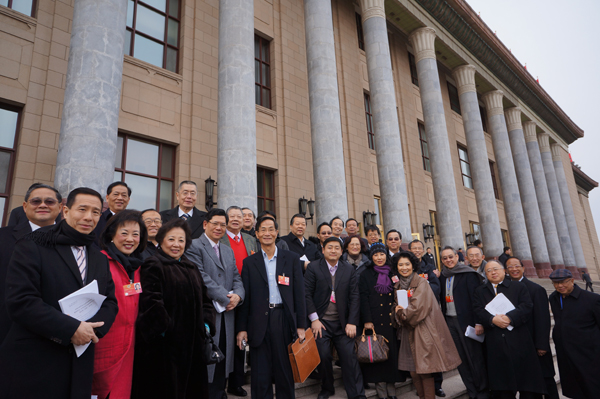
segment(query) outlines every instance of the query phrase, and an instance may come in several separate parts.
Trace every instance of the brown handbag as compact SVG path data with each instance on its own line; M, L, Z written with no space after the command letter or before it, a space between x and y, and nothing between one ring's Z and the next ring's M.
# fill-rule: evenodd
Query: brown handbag
M311 329L307 328L305 334L305 338L302 342L299 337L292 343L288 345L288 352L294 378L294 382L299 383L304 382L320 363L320 358L317 347L316 342Z
M382 335L377 335L373 328L373 335L365 335L365 329L363 329L362 335L355 340L355 345L358 361L361 363L374 363L386 361L389 353L388 340Z

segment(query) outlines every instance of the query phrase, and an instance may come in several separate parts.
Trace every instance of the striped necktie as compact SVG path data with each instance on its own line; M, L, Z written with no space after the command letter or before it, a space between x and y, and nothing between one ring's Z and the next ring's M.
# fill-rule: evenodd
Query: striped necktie
M190 217L190 215L186 213L182 215L181 218L187 221L187 219L191 218Z
M86 279L87 269L87 265L85 253L85 246L78 246L77 249L77 263L81 276L83 282L85 283Z

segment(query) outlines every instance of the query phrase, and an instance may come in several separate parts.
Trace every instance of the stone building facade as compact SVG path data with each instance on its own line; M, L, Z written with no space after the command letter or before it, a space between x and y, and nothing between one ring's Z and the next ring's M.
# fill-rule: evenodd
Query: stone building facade
M216 179L215 198L219 207L235 204L276 211L285 235L289 218L298 211L299 198L315 199L316 215L307 232L314 236L316 225L337 215L356 218L362 225L364 212L375 212L373 223L400 230L406 243L410 236L423 239L423 224L435 226L435 236L425 245L466 247L467 239L482 238L487 257L498 257L506 244L526 263L529 275L547 276L552 268L588 269L598 279L600 246L586 195L598 184L569 162L568 145L583 137L583 131L571 120L463 0L20 0L0 0L0 122L0 208L6 225L9 210L21 204L28 185L38 181L56 185L64 194L82 183L102 191L111 181L123 179L134 188L130 208L172 208L178 181L190 179L199 183L198 207L204 201L204 181L210 177Z

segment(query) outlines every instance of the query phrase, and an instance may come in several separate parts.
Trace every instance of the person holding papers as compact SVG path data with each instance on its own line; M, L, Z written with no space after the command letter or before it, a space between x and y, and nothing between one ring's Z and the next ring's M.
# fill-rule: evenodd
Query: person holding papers
M118 311L115 289L109 268L108 259L93 245L95 238L93 231L102 212L102 196L91 188L77 188L69 193L66 204L63 208L64 220L53 226L31 233L17 243L8 268L6 286L6 306L13 323L3 344L0 348L0 399L42 398L47 399L89 399L91 395L95 345L90 345L78 358L72 345L95 344L109 332ZM62 312L58 301L96 280L98 293L106 297L96 314L86 321L80 321Z
M399 252L393 256L391 262L398 270L398 280L394 286L394 311L392 322L400 338L400 347L398 357L398 369L410 372L419 397L429 399L435 399L435 385L432 373L443 372L455 369L460 365L461 360L444 319L437 300L427 281L417 274L419 264L418 260L411 252Z
M489 282L476 288L473 298L473 307L477 322L485 327L485 344L487 352L487 366L490 389L494 392L494 398L515 398L515 391L520 391L520 399L539 398L546 392L546 388L537 352L527 326L528 321L532 316L533 305L526 286L517 281L512 281L507 277L504 265L497 261L488 261L485 268L486 276Z
M202 276L196 265L188 259L184 252L191 244L191 230L188 222L181 218L175 218L163 225L155 236L160 246L155 254L144 261L140 270L142 291L139 297L139 312L136 329L136 342L133 381L132 398L146 399L150 398L187 399L208 399L208 377L207 366L204 359L205 341L209 333L214 336L215 332L215 310L210 299Z
M108 257L111 274L115 283L115 295L120 309L109 333L96 345L92 394L97 395L99 399L105 399L110 394L110 399L129 399L131 394L132 378L134 357L135 327L138 314L139 297L142 291L139 268L143 262L142 253L148 239L148 234L140 212L133 210L123 210L109 219L100 239L100 243L104 254Z

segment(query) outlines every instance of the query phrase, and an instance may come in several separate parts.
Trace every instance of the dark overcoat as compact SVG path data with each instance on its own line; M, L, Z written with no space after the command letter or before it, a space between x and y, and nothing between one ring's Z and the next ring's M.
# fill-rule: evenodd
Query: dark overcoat
M389 352L387 361L376 363L367 363L361 364L364 381L369 383L386 382L399 382L403 380L398 369L398 354L399 348L396 334L396 330L391 324L393 310L394 298L394 290L387 294L380 294L374 289L377 283L378 273L373 269L372 262L369 265L360 275L359 281L360 303L360 316L361 324L357 330L357 338L361 335L365 323L374 323L375 332L379 335L383 335L388 341ZM395 274L392 269L389 275L391 279ZM372 332L368 331L365 333L369 334Z
M556 291L550 295L549 301L554 316L555 324L552 334L556 349L562 391L564 395L576 399L591 398L600 396L600 295L582 290L579 286L575 285L571 294L562 299L562 308L560 294Z
M92 378L94 361L94 343L81 356L77 357L70 341L81 322L61 312L58 301L84 286L74 255L69 245L40 246L26 236L17 243L9 265L6 280L6 302L9 315L13 323L4 342L0 348L0 398L90 399L91 395ZM97 280L99 293L107 296L98 313L88 321L104 321L104 326L94 329L100 340L109 330L119 310L114 292L115 288L109 269L108 259L92 244L87 249L87 270L86 283Z
M289 250L297 254L301 257L306 256L309 261L313 261L317 260L321 258L322 254L314 243L307 239L304 239L303 245L298 238L291 232L286 236L281 237L281 240L286 242L288 244Z
M207 295L207 290L198 268L184 256L179 260L168 257L160 250L145 261L140 270L140 279L142 286L136 330L136 341L132 398L154 398L187 399L208 398L208 380L207 367L203 358L206 335L205 322L209 325L211 333L215 333L215 310L211 301Z
M494 288L490 282L478 287L475 291L473 298L473 306L477 323L483 325L485 329L485 339L484 344L487 351L487 365L489 385L491 390L496 391L504 390L526 392L547 393L536 349L526 324L532 316L533 305L526 287L519 282L506 279L497 287L498 293L504 294L516 308L507 313L513 327L512 331L495 326L491 321L493 317L484 307L495 298Z
M204 232L203 223L205 219L206 212L201 211L195 207L193 209L192 215L187 221L191 231L191 235L192 239L199 238ZM171 220L179 217L178 211L179 207L178 206L169 210L161 211L160 213L162 220L163 225Z
M472 299L475 291L481 284L481 280L478 274L469 272L470 273L459 273L454 276L453 291L455 305L457 314L457 318L463 334L469 325L473 327L477 324L475 320L475 314L473 310ZM447 279L442 273L440 276L440 283L441 287L439 299L441 306L443 315L446 315L446 287Z

